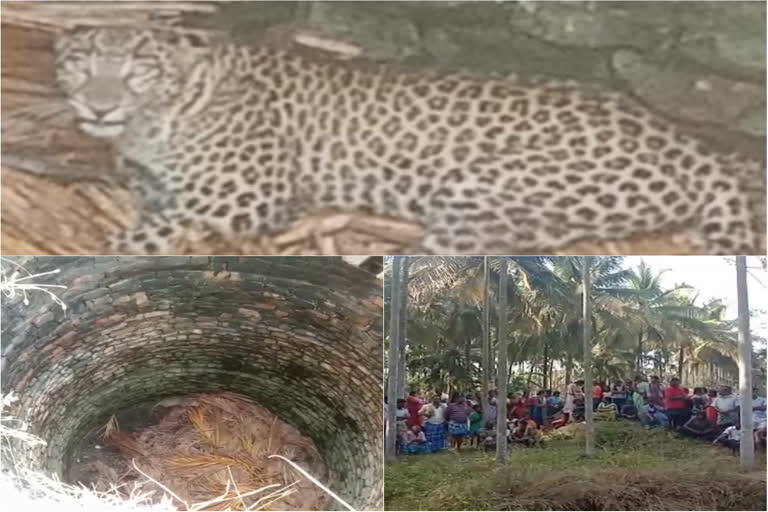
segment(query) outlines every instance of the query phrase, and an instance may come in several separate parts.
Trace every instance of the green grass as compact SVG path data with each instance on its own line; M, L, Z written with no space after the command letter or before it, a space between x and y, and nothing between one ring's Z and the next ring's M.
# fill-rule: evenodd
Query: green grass
M493 453L487 455L474 449L431 455L400 457L385 466L385 509L390 510L766 510L765 454L757 455L756 465L759 469L745 474L739 470L739 459L723 448L681 438L662 430L644 431L636 422L597 423L595 457L591 461L584 457L583 425L574 425L554 432L540 448L511 447L508 466L495 466Z

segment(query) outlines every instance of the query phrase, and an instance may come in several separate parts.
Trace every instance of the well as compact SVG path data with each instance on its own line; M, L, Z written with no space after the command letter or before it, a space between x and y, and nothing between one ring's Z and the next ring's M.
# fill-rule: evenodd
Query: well
M10 413L28 422L31 432L47 441L47 446L23 451L23 464L60 475L78 455L83 439L118 410L166 397L195 393L236 392L265 407L314 441L328 469L328 486L359 510L382 508L382 413L381 282L371 273L346 263L341 258L107 257L17 258L32 274L60 268L60 274L39 279L69 287L58 294L68 307L65 312L42 293L31 292L28 307L19 299L2 299L3 393L13 390L20 398Z

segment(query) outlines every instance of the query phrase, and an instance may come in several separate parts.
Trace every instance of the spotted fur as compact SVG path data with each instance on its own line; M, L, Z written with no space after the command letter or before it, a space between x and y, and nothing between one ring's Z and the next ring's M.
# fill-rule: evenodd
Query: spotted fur
M57 41L58 78L86 133L113 139L122 167L146 205L141 225L117 238L117 249L135 252L175 252L169 240L193 222L203 222L229 237L281 230L300 213L326 208L383 214L423 223L428 229L421 248L427 252L449 254L531 252L585 238L614 239L691 222L699 227L701 252L729 254L758 251L750 226L751 218L744 175L764 173L764 163L715 152L641 106L618 95L568 87L524 86L499 80L483 80L454 76L423 76L310 60L284 51L227 45L207 47L171 34L114 28L76 31Z

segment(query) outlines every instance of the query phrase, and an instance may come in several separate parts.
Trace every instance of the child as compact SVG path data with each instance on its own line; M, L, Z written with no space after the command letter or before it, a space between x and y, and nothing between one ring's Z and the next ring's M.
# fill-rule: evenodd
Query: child
M740 426L738 420L736 424L725 428L725 429L713 442L713 444L721 444L731 449L731 451L734 455L738 453L740 444Z
M475 404L473 407L473 412L469 416L469 420L470 424L469 429L470 446L474 446L479 448L480 442L480 433L483 427L482 409L480 404Z

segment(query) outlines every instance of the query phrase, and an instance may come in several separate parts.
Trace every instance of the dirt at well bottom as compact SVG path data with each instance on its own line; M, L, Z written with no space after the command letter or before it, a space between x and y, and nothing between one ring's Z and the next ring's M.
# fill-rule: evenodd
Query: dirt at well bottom
M102 491L116 487L123 494L154 492L151 497L159 502L166 493L160 483L175 494L174 503L181 510L207 503L204 510L323 510L329 505L327 495L284 461L269 455L283 455L323 482L327 481L328 471L318 450L312 440L265 408L240 395L232 393L211 394L196 394L166 398L158 402L146 403L116 412L104 425L90 433L67 469L65 480Z

